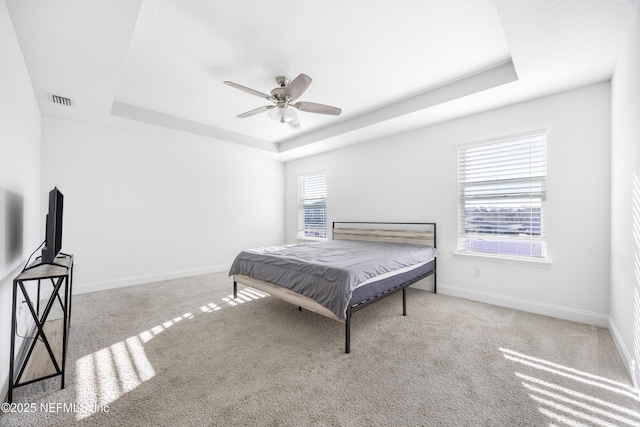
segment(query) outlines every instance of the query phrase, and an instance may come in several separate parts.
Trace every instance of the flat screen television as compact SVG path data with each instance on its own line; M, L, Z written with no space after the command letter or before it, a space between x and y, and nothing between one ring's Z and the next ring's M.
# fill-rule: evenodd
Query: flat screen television
M46 224L45 245L42 250L42 254L41 259L42 263L52 264L60 251L62 247L62 226L63 200L64 198L62 193L56 187L49 192L48 211L46 218Z

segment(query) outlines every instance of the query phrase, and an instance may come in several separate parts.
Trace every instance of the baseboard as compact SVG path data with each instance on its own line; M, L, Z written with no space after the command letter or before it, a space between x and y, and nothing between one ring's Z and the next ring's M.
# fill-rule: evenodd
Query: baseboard
M9 373L9 369L7 366L6 370L3 370L0 374L0 380L2 380L2 383L0 387L0 398L1 396L0 403L2 403L7 402L8 398L8 389Z
M18 356L14 360L14 375L18 371L25 360L29 345L31 343L30 339L21 339L16 344L18 347L16 355ZM6 371L1 372L2 383L2 387L0 390L0 396L2 396L2 402L8 402L9 381L13 381L9 373L9 366ZM37 328L34 322L23 336L33 337L37 334Z
M24 265L26 260L21 258L19 262L16 261L13 269L4 277L0 281L0 286L6 286L4 296L6 299L6 303L0 311L1 314L5 322L0 322L3 328L6 328L6 347L2 346L2 352L7 352L3 355L6 359L0 357L2 367L0 371L0 402L6 402L8 395L9 369L10 357L8 357L11 335L12 313L4 313L5 307L9 312L12 308L13 282L13 278L20 274Z
M609 316L604 314L598 313L534 301L468 289L438 283L438 293L491 304L519 310L578 322L601 327L609 328Z
M79 294L105 290L160 281L193 276L205 274L221 272L229 270L231 264L224 264L226 265L211 266L192 269L168 272L110 280L86 283L73 283L73 294Z
M640 366L625 344L612 318L609 318L609 329L615 345L622 359L630 377L637 394L640 398L640 389L639 385L640 381Z

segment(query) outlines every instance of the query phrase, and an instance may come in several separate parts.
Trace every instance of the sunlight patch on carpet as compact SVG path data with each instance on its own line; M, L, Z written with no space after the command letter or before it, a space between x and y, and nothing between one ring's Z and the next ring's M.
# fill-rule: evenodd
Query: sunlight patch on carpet
M553 421L572 426L596 425L604 427L626 425L640 427L640 412L611 402L605 397L611 393L630 400L630 404L636 405L639 399L632 386L597 375L581 371L577 369L500 347L503 357L507 360L515 363L518 368L514 373L532 400L541 406L537 409Z
M144 351L144 344L158 334L185 319L189 319L195 317L190 313L185 313L143 332L78 359L75 364L76 372L76 400L80 408L88 408L77 413L77 419L83 419L92 415L91 408L104 408L119 398L155 376L155 372Z
M231 306L236 306L248 302L263 298L269 296L267 293L250 288L245 288L238 291L237 294L238 298L234 299L232 294L222 298L224 304L218 305L212 302L204 305L200 307L200 312L206 313L220 310L224 305Z
M156 372L146 356L144 345L157 335L183 320L195 317L191 312L175 317L127 339L119 342L78 359L75 364L76 372L76 400L80 408L87 408L77 413L78 420L89 417L93 413L90 408L104 408L121 397L155 376ZM220 310L225 306L234 306L269 296L269 294L250 288L246 288L238 292L238 298L234 300L232 295L221 298L222 301L218 304L211 302L199 307L200 313L208 313Z

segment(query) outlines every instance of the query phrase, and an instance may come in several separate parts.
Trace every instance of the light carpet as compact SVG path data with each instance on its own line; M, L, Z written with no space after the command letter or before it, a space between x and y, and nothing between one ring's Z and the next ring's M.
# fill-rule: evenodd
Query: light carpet
M57 377L14 390L14 402L30 405L32 412L0 413L0 424L4 426L151 426L457 426L640 425L640 403L608 330L600 328L408 288L408 316L402 316L402 295L398 293L354 314L352 322L352 353L344 354L344 325L241 286L240 299L232 300L232 282L224 272L74 296L65 390Z

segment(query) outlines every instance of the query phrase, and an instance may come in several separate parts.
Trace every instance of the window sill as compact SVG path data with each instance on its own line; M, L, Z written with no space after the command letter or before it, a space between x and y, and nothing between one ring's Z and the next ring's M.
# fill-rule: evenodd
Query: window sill
M508 256L495 254L483 253L476 252L454 251L453 254L455 257L471 259L491 261L512 264L516 264L539 267L552 267L552 262L547 258L532 258Z
M320 242L324 242L328 240L327 238L323 238L303 237L299 237L295 239L297 243L305 243Z

